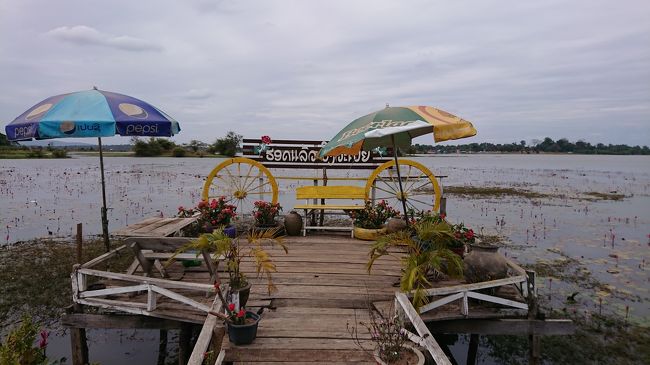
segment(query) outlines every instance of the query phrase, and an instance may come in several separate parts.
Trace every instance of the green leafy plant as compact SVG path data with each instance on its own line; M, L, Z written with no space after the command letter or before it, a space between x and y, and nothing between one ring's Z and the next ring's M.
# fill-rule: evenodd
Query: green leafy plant
M366 201L364 209L349 212L349 215L353 220L356 227L368 229L379 229L385 224L388 219L401 215L384 200L373 206L371 202Z
M52 365L64 363L67 359L63 358L53 361L48 360L46 353L49 333L45 330L39 331L38 327L33 322L30 316L24 315L20 325L9 333L5 340L0 346L0 364L5 365L38 365L45 364ZM33 346L37 338L37 333L39 338L38 346Z
M438 280L446 275L457 278L462 277L462 259L448 248L449 242L453 241L454 237L451 225L444 221L436 223L428 220L424 220L416 223L408 230L401 231L381 237L376 243L371 246L370 257L367 267L369 274L376 260L384 256L394 256L400 259L402 266L402 276L400 282L400 289L405 292L413 292L413 304L417 309L428 302L425 290L431 287L432 280ZM388 249L402 246L402 252Z
M283 237L274 237L278 230L254 231L247 233L246 238L232 238L225 235L222 229L217 229L210 233L206 233L178 249L166 264L171 264L177 255L189 250L198 250L197 256L204 250L210 252L214 261L223 260L229 276L229 285L231 289L237 289L245 287L248 283L247 277L241 269L242 259L252 259L258 276L267 276L267 288L269 294L276 290L272 280L272 274L278 270L273 262L271 256L263 247L276 245L280 247L288 254L287 248L283 241Z

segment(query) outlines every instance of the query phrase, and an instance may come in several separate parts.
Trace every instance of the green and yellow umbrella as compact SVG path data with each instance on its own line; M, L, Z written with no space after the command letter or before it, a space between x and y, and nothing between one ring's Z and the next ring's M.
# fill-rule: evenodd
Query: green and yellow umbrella
M320 156L356 155L362 150L371 150L377 147L383 147L394 146L401 149L407 149L410 145L413 138L433 132L435 142L464 138L476 135L477 131L470 122L455 116L442 110L426 106L409 106L407 107L387 107L379 111L366 115L355 120L345 127L320 150Z
M371 150L378 147L393 147L394 155L400 190L400 197L406 217L406 204L402 186L397 154L397 148L405 150L410 146L413 138L427 134L432 133L435 142L458 139L474 136L477 132L472 123L442 110L427 106L388 107L361 117L353 121L344 128L325 145L319 152L319 157L345 155L356 155L362 150Z

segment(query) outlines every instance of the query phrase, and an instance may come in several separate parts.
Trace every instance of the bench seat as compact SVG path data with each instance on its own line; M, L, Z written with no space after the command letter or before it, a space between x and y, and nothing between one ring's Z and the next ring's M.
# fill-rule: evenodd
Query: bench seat
M296 188L296 198L299 200L304 199L306 204L296 204L293 209L299 209L304 210L305 214L303 222L303 236L306 235L307 230L313 229L334 230L350 230L353 238L354 234L352 225L347 227L335 226L311 226L307 224L307 217L310 210L337 211L359 210L364 209L366 196L365 189L360 186L347 186L340 185L336 186L304 186ZM339 203L335 204L319 203L325 199L333 200L352 200L352 204L343 204Z

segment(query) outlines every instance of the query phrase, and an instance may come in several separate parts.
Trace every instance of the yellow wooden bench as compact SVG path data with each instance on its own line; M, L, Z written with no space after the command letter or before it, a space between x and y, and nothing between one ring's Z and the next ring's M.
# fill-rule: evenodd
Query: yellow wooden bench
M304 186L296 188L296 196L297 200L306 200L305 204L297 204L293 209L301 209L305 211L303 223L303 237L309 229L331 230L350 230L353 238L354 234L352 225L348 227L334 226L312 226L307 223L309 211L314 210L339 211L340 210L347 211L364 209L365 199L366 199L365 188L360 186ZM352 200L352 204L324 204L320 202L326 199L343 200Z

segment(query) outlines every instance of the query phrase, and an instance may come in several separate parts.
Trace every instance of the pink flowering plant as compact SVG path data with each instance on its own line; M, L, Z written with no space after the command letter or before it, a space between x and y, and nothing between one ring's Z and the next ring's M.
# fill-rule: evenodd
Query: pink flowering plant
M197 207L193 208L185 208L182 206L179 207L177 216L183 218L194 217L198 215L197 223L192 227L190 229L193 236L198 235L202 228L211 228L226 227L230 225L231 221L236 215L236 206L228 203L223 195L217 199L207 200L203 200L198 203Z
M374 205L370 202L366 201L364 209L352 211L349 214L353 220L356 227L368 229L379 229L385 224L388 219L400 216L400 213L390 206L385 200L381 200L378 204Z
M49 331L39 329L30 316L24 315L20 325L11 331L0 345L0 364L15 364L36 365L45 364L52 365L64 363L66 359L50 360L46 355L46 351L48 344ZM38 346L35 345L38 339Z
M256 225L261 226L271 226L276 224L275 220L282 208L279 203L274 203L263 201L254 202L253 216L255 220Z

